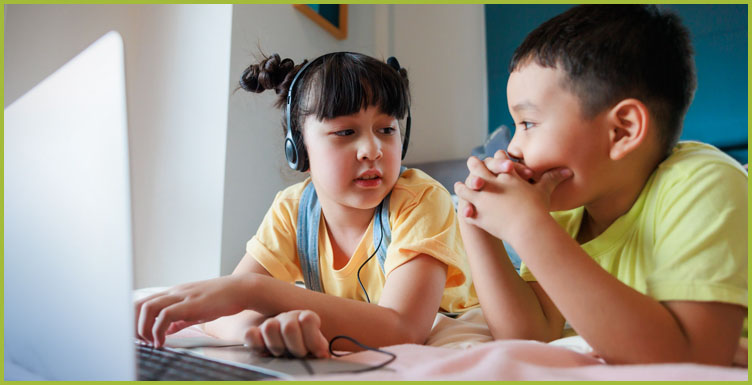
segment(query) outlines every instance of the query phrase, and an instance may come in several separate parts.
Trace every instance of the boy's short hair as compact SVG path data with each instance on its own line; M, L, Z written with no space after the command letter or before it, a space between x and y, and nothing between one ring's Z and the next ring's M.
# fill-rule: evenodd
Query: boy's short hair
M584 5L574 7L542 24L528 35L515 52L509 67L510 73L532 60L543 67L562 69L566 74L565 86L580 99L584 116L589 119L626 98L636 98L644 103L657 123L659 137L664 155L668 154L680 137L684 116L696 90L696 77L693 53L689 32L682 24L678 16L651 5Z

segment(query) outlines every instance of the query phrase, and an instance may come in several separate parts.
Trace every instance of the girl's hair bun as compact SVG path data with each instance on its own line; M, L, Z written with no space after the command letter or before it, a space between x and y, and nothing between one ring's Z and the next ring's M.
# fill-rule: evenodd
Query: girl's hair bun
M278 54L274 54L269 57L266 57L257 64L252 64L243 71L239 84L244 90L251 92L259 93L270 89L274 89L276 94L281 94L287 91L291 78L287 79L295 67L294 63L290 58L281 59Z

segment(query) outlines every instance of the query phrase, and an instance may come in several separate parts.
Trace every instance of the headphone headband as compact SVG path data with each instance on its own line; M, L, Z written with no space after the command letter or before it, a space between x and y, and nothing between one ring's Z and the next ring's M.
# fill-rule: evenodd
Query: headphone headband
M305 150L300 130L293 131L291 115L292 98L294 87L299 77L314 63L318 61L337 54L354 54L356 53L343 51L328 53L320 56L304 64L294 76L287 93L285 112L285 116L287 127L285 141L285 154L288 164L291 169L303 172L309 169L308 155ZM401 158L404 159L407 151L409 139L411 122L410 108L408 104L407 109L406 129L403 144ZM387 64L399 73L401 68L398 61L395 57L388 57Z

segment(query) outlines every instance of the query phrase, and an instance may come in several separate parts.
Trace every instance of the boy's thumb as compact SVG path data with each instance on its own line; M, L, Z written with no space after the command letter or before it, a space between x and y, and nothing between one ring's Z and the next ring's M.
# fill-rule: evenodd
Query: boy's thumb
M545 172L542 176L538 183L544 190L549 196L557 186L562 182L568 179L574 175L571 170L567 168L557 168Z

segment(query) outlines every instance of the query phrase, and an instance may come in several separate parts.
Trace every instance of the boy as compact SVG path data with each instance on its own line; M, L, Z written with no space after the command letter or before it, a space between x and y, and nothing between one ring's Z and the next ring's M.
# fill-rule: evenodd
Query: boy
M565 319L608 363L694 362L730 366L737 348L747 305L747 176L741 166L712 146L689 142L677 143L684 116L697 86L689 34L675 15L662 12L653 6L577 6L541 25L530 33L512 57L507 93L516 132L508 148L509 158L501 152L483 162L476 158L469 158L470 177L454 187L460 199L461 230L481 306L494 338L523 338L549 341L561 337ZM519 276L506 256L500 238L510 243L524 262Z

